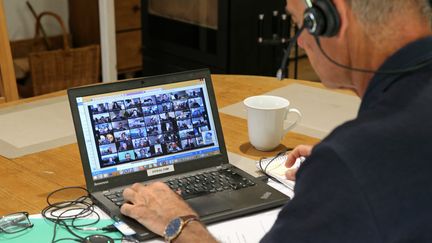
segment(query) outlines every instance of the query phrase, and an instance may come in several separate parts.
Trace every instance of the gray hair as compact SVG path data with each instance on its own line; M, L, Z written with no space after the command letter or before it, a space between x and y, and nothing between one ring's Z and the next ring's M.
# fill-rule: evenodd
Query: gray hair
M429 27L432 27L432 12L430 2L429 0L347 0L351 7L354 13L362 24L369 30L374 27L381 27L386 24L389 19L399 13L403 13L410 9L412 11L416 11L427 19L429 19Z

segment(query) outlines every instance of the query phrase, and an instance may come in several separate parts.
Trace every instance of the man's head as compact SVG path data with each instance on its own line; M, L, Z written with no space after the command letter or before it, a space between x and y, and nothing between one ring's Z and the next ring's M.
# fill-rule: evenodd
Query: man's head
M392 30L387 28L388 23L392 23L392 20L404 13L411 12L414 16L423 17L429 29L432 27L432 17L430 0L346 0L349 5L358 19L368 30L371 33L377 32L376 35L384 34L391 34ZM387 31L391 31L391 32L387 33Z
M313 6L324 12L324 17L333 16L329 11L334 9L339 26L331 37L319 37L322 48L326 54L337 62L346 66L364 69L377 70L389 56L408 43L426 36L431 35L431 8L428 0L317 0L313 1L301 0L287 0L287 9L297 26L302 26L307 3L312 2ZM327 59L318 47L314 37L307 31L303 31L299 38L298 42L308 55L312 65L325 85L332 88L345 88L354 90L358 95L362 96L373 74L353 71L349 69L338 67Z

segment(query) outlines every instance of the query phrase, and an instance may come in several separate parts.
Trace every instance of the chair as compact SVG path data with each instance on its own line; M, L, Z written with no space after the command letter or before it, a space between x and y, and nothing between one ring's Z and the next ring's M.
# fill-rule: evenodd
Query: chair
M13 66L11 51L6 24L6 18L4 14L3 0L0 0L0 103L8 102L19 99L17 87L15 74Z

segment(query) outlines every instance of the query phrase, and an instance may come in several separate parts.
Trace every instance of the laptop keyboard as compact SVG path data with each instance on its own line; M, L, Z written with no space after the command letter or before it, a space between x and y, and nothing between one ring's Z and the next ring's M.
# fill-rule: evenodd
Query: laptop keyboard
M173 179L171 179L165 182L173 191L181 191L181 196L185 199L191 198L205 194L228 190L235 190L255 185L254 182L229 169L220 169L220 170L209 172L199 173L195 175Z
M200 173L193 175L170 179L164 182L174 191L179 192L184 200L212 193L229 190L236 190L256 185L254 182L229 169L220 169L218 170ZM122 189L118 191L106 191L103 195L118 206L121 206L124 202L122 194Z

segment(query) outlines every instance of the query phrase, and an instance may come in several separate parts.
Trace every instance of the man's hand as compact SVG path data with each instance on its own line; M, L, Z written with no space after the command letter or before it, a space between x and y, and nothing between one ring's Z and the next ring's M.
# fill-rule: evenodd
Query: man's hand
M295 162L297 158L302 157L300 156L307 157L311 154L311 153L313 146L311 145L300 145L296 147L288 154L285 164L285 166L290 169L288 169L285 174L287 179L291 180L295 180L296 175L298 168L291 168Z
M174 192L165 184L161 182L156 182L146 186L141 184L136 183L122 192L126 203L121 206L121 213L132 218L133 218L150 230L160 235L163 235L165 228L171 220L179 216L192 215L197 215L178 194Z

